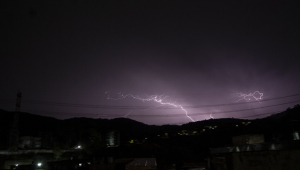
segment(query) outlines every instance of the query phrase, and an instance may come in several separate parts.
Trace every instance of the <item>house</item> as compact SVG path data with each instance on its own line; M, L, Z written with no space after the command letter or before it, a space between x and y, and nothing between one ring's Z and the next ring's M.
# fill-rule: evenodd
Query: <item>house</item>
M299 162L300 154L300 143L299 139L294 141L289 141L277 143L265 143L247 144L235 146L218 148L214 148L210 149L210 156L208 160L208 167L212 170L241 170L239 169L248 170L261 170L270 169L274 170L289 169L300 169L300 160Z
M19 148L24 149L36 149L41 148L41 138L37 137L28 136L24 136L20 138L19 144Z
M133 161L126 165L126 170L156 170L157 168L156 159L154 158L137 158L133 160Z

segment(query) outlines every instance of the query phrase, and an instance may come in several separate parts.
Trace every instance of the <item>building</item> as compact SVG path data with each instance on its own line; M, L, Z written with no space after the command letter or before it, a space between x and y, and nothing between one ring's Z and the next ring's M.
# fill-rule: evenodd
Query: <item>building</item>
M107 148L108 147L118 147L120 144L120 135L119 131L114 130L107 132L106 137Z
M156 159L154 158L137 158L133 160L133 161L126 165L126 170L156 170L157 168Z
M300 169L300 160L299 162L300 154L300 143L299 139L294 141L289 141L278 143L268 143L248 144L229 147L215 148L210 149L210 156L208 160L208 166L210 170L238 170L242 169L245 170L267 170L265 169L279 170L284 169L289 170Z
M264 135L262 134L245 134L247 135L236 136L232 138L233 144L234 146L241 145L253 144L264 143Z
M41 138L37 137L28 136L24 136L20 138L19 145L18 147L22 149L37 149L41 148Z

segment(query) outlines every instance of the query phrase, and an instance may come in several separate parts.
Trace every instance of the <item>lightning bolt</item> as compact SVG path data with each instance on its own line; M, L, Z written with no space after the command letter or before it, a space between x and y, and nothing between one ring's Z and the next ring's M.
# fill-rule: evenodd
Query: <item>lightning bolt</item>
M158 103L161 104L159 105L172 106L176 108L180 108L185 113L186 117L190 119L191 121L195 122L195 120L191 118L188 114L187 110L185 109L180 105L178 105L174 103L168 102L166 102L162 101L168 98L168 96L162 95L152 95L147 98L142 98L136 95L129 94L125 95L121 93L118 93L119 97L117 98L112 98L111 99L109 91L104 93L108 95L107 99L110 100L119 100L124 99L128 97L130 97L134 99L139 100L143 102L148 102L153 101ZM158 105L157 107L159 107ZM154 108L156 108L155 106Z
M125 116L121 116L123 117L127 117L132 111L131 109Z
M237 93L233 96L235 96L239 98L237 102L241 101L242 100L251 101L251 99L253 99L257 101L261 101L263 98L263 93L259 92L260 91L255 91L255 92L247 94L241 93Z
M210 118L213 119L215 118L212 116L212 111L210 114Z

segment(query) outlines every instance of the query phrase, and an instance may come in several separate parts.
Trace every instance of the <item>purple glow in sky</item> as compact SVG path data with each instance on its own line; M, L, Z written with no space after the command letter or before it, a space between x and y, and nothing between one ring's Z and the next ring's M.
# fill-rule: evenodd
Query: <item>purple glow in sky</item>
M204 119L233 117L240 118L257 118L283 111L300 103L300 69L299 65L300 61L300 20L299 1L290 2L264 1L255 2L197 1L162 1L158 2L134 1L113 2L109 1L83 2L70 0L45 2L37 1L15 2L4 0L0 5L2 25L0 59L0 109L14 110L17 90L22 91L23 95L21 106L22 111L64 119L75 117L108 118L124 117L150 124L168 124L185 123ZM111 98L118 97L118 93L144 97L155 95L169 96L165 101L181 106L187 111L189 118L180 107L159 106L157 101L141 102L131 97L124 100L107 100L106 91L110 91Z
M153 109L162 106L171 106L176 108L180 108L184 113L188 119L189 119L193 122L195 122L195 120L191 118L188 114L187 110L185 109L180 105L176 104L176 102L174 102L170 101L169 97L164 95L154 95L146 96L145 98L141 98L140 96L129 94L123 95L125 94L119 94L119 97L117 98L110 98L109 93L107 99L110 100L120 100L124 99L128 97L130 97L134 99L139 100L143 102L148 102L153 101L159 104L158 106L146 108L148 109L145 110L149 109ZM127 115L128 117L128 114Z
M241 93L241 92L233 94L233 98L234 97L240 98L237 101L237 102L245 100L246 101L250 101L252 100L259 101L263 99L263 93L258 91L255 91L255 92L247 94Z

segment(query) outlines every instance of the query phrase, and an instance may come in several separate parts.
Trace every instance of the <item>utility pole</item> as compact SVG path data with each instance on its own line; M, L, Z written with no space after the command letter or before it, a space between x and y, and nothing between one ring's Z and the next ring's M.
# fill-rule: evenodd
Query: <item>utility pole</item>
M19 114L21 103L22 94L19 90L17 94L16 105L14 117L13 124L9 140L9 150L17 150L18 148L19 137L18 124Z

